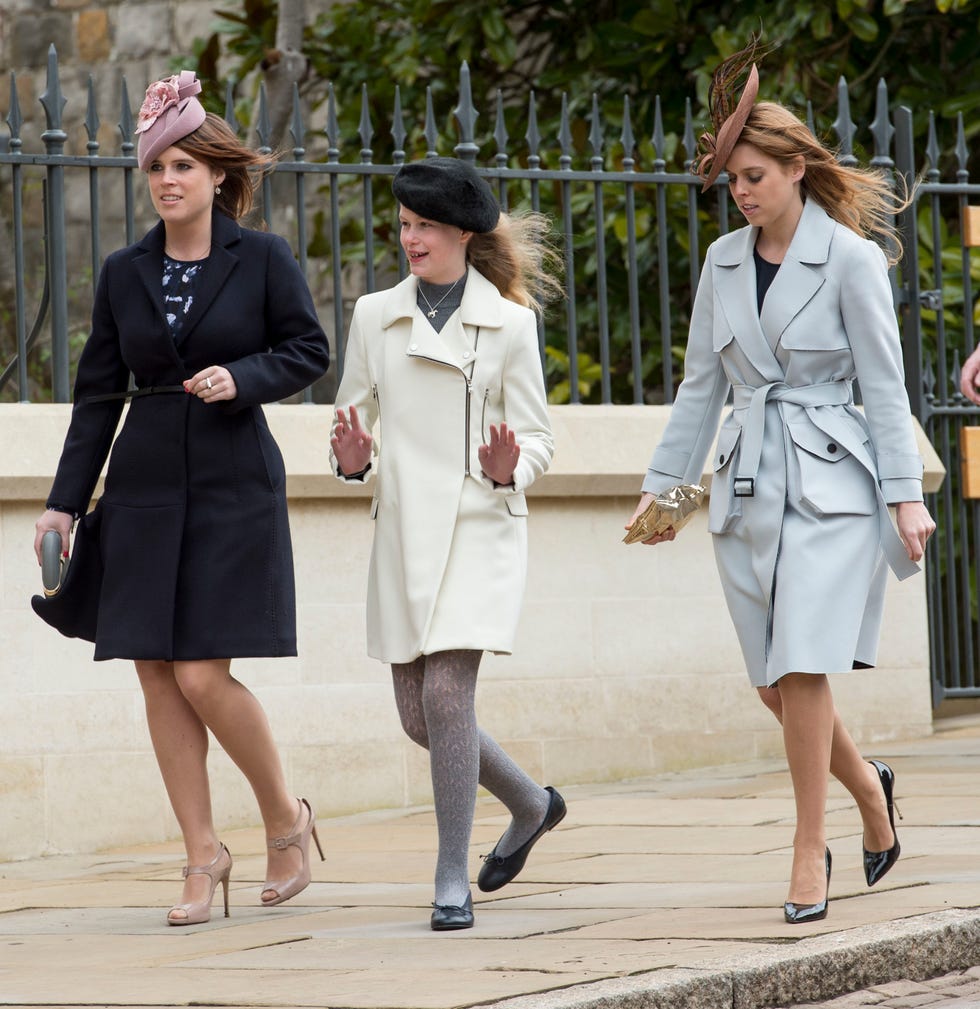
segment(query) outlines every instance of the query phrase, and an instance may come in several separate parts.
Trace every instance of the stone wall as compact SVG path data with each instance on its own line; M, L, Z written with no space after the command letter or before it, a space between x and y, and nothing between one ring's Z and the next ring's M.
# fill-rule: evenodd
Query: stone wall
M5 116L9 106L9 73L15 73L24 122L25 150L39 149L35 141L44 128L44 112L37 100L44 90L49 47L56 46L64 95L69 101L64 110L71 153L85 153L87 137L81 124L85 114L84 103L89 74L93 75L99 107L105 120L100 127L99 140L105 150L118 153L119 133L117 129L121 79L126 78L132 106L136 107L148 82L170 72L175 58L191 52L194 37L209 35L215 21L213 0L107 0L98 4L84 0L3 0L0 4L0 65L8 71L0 80L0 106Z
M781 731L749 686L720 588L703 511L670 546L652 549L620 543L651 448L662 430L669 407L552 407L557 452L552 470L531 489L529 584L514 656L485 658L477 696L480 721L538 780L556 785L620 780L669 770L777 755L782 751ZM28 602L41 583L32 549L33 526L54 474L70 412L66 405L0 405L0 796L0 861L176 837L177 830L152 753L132 663L92 663L92 645L62 637L35 617ZM292 789L308 797L321 815L432 802L426 755L401 734L387 668L365 656L364 603L371 536L367 489L343 486L326 471L330 406L276 406L266 410L285 457L297 583L300 655L293 659L235 661L234 670L265 704ZM925 578L890 581L878 669L834 677L835 697L846 722L861 744L931 732ZM256 824L255 801L241 776L216 745L210 753L218 828ZM942 466L920 433L930 487L938 485Z

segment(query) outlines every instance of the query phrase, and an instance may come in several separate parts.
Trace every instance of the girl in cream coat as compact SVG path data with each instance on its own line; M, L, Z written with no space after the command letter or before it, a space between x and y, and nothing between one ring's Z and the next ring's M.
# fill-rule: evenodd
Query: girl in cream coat
M807 923L826 917L831 866L823 822L829 770L854 796L864 824L863 861L869 886L891 868L900 853L893 820L893 772L885 763L864 761L835 709L827 674L874 665L888 565L901 579L913 573L934 525L922 503L921 464L913 432L885 256L872 236L895 249L888 219L891 192L883 178L840 166L793 114L772 102L753 104L759 80L754 65L737 106L702 142L707 153L699 166L708 187L724 168L732 196L751 226L718 239L708 250L691 320L684 381L645 480L634 520L656 494L676 484L698 482L730 390L734 404L718 435L708 514L717 563L752 685L781 722L798 812L792 873L784 914L787 923ZM723 92L751 61L752 49L725 61L712 82L712 109L732 109ZM865 413L854 408L853 381L860 383ZM892 526L888 506L896 505L898 529ZM673 540L673 529L647 543Z
M474 697L477 673L482 652L510 653L513 646L526 578L526 488L549 467L553 447L528 278L548 282L540 268L521 271L519 263L538 261L515 223L501 216L493 191L471 166L455 159L438 158L402 166L392 186L400 204L401 240L412 274L393 289L361 297L354 310L331 443L333 467L343 481L362 480L377 470L371 516L375 523L367 602L368 652L392 666L397 707L407 735L429 750L439 836L432 929L449 930L473 926L467 857L478 781L507 806L514 819L480 871L478 884L486 892L503 886L519 873L534 842L564 817L565 805L556 790L537 786L476 724Z

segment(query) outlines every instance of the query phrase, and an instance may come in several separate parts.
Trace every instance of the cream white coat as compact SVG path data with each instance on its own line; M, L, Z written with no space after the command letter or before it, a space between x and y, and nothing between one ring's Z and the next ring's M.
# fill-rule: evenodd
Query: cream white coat
M367 605L368 654L385 662L407 663L420 655L455 648L511 652L525 584L527 507L524 490L550 466L553 448L534 313L507 300L479 273L470 267L460 308L438 334L417 306L417 279L410 276L392 289L363 296L356 302L346 349L344 374L335 401L339 409L356 406L364 428L373 432L375 440L371 473L377 479L370 513L376 524L369 574ZM489 427L505 421L515 432L521 451L512 486L497 487L482 473L477 449L489 440Z

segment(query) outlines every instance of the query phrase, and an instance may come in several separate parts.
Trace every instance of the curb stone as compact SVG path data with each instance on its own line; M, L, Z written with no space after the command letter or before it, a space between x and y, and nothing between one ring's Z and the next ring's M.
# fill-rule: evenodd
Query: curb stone
M753 954L726 961L716 961L709 966L655 971L485 1004L481 1009L772 1009L830 999L877 985L904 980L923 980L973 967L980 956L980 909L957 909L804 939L774 954Z

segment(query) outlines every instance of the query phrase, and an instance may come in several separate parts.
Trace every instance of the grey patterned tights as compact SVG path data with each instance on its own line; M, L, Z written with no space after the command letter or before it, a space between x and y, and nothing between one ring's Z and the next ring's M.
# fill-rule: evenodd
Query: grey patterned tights
M477 726L475 710L475 689L482 652L477 650L452 650L422 656L410 663L392 665L395 700L403 728L413 741L429 750L439 845L435 882L435 903L461 906L469 893L468 855L478 782L501 801L512 815L511 824L497 846L498 854L509 855L537 830L547 812L550 795L510 759L497 743Z

